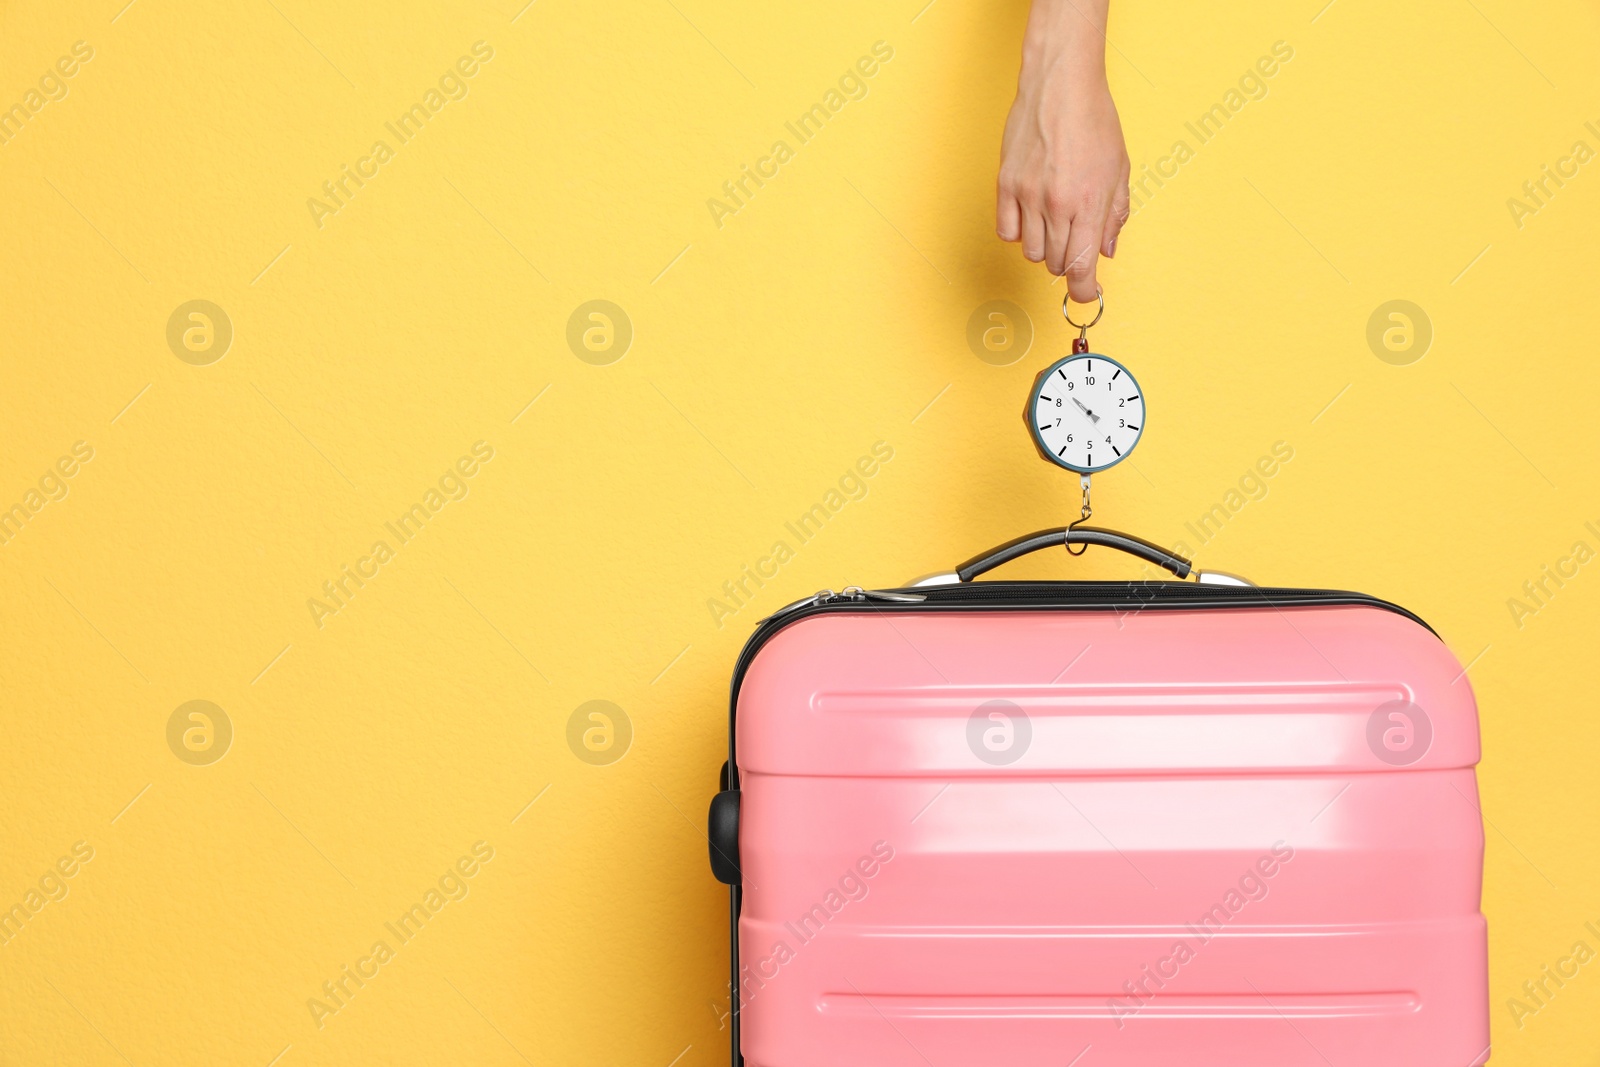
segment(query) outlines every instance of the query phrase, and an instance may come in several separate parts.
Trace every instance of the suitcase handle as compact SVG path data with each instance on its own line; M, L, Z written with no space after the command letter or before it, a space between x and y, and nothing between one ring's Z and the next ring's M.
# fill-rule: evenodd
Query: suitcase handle
M1190 561L1148 541L1123 533L1094 527L1076 526L1039 531L1006 542L959 565L954 572L961 582L968 582L986 572L1022 556L1045 548L1075 544L1094 545L1118 549L1165 568L1181 579L1190 577L1192 569Z

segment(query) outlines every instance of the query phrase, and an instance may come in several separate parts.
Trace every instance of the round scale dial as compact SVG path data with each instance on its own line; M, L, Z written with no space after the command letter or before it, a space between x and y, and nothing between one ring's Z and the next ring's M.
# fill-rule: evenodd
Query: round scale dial
M1113 359L1090 352L1066 357L1050 365L1036 378L1024 414L1032 437L1042 456L1063 468L1086 474L1105 470L1127 457L1138 443L1146 419L1142 390L1128 370Z

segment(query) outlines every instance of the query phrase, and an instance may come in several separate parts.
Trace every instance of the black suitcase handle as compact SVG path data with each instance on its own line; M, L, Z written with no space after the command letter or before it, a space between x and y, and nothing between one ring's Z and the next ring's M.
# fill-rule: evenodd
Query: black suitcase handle
M1092 545L1118 549L1165 568L1181 579L1188 578L1193 570L1190 561L1148 541L1121 532L1086 526L1077 526L1038 531L1006 542L959 565L955 571L961 582L967 582L986 572L1022 556L1045 548L1075 544Z

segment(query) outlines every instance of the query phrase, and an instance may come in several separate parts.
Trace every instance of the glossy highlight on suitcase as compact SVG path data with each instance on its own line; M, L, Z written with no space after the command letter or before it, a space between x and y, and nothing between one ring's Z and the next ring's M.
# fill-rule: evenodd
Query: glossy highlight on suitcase
M1023 537L934 586L814 596L764 622L742 654L733 685L729 768L711 814L712 867L732 885L734 1061L757 1067L1013 1065L1017 1067L1471 1067L1489 1058L1486 927L1480 908L1483 836L1474 769L1480 755L1475 701L1460 663L1430 629L1402 608L1356 593L1178 582L970 582L987 568L1032 548ZM1125 547L1186 577L1188 564L1132 537L1082 528L1033 536Z

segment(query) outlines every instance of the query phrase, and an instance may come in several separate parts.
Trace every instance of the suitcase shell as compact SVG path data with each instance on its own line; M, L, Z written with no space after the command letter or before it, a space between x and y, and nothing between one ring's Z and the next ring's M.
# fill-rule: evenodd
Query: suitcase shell
M1483 836L1474 769L1480 755L1475 703L1462 667L1432 630L1401 609L1358 594L1298 590L1210 589L1186 583L987 583L905 591L920 603L819 596L762 625L735 676L730 776L737 816L734 1060L756 1067L985 1065L1140 1067L1470 1067L1489 1058L1486 927L1480 908Z

